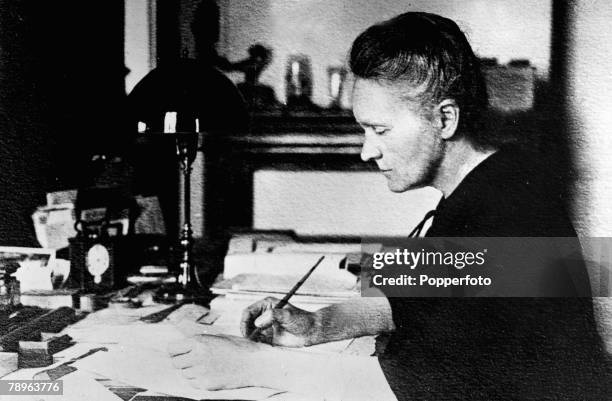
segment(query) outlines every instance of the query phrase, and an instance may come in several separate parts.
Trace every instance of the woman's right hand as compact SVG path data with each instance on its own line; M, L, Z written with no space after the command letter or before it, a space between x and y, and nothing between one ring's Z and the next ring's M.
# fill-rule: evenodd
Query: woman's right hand
M312 345L317 343L319 327L316 314L298 308L290 304L281 309L274 308L281 301L272 297L268 297L249 306L243 311L241 321L241 332L243 336L248 338L257 328L261 328L257 336L252 340L281 346L292 347L300 347Z

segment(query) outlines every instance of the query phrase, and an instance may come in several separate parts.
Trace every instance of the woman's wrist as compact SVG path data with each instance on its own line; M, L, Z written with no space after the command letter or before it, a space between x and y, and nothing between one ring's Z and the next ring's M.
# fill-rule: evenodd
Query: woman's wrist
M313 312L313 318L312 329L309 336L309 345L342 340L368 335L375 335L394 330L390 305L386 298L355 298L343 303L333 304Z
M305 342L305 346L310 346L330 341L325 338L325 332L323 322L323 309L311 313L312 320L312 324L310 325L310 329L306 336Z

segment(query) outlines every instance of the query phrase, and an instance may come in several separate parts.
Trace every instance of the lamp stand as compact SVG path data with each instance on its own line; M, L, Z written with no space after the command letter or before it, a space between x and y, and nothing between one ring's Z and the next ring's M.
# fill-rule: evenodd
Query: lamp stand
M190 200L191 190L191 177L192 165L197 154L198 138L198 132L182 132L174 134L176 137L176 147L177 155L183 179L183 207L184 211L182 228L179 235L178 248L177 252L178 256L178 264L179 270L177 280L175 286L165 287L161 288L157 298L161 302L168 302L181 303L196 302L203 299L203 289L200 284L197 274L192 252L194 242L191 221L191 204Z

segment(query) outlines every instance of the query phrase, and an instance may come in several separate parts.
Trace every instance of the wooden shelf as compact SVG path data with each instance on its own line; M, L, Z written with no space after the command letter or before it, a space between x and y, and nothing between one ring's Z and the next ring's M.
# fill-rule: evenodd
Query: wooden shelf
M338 154L357 155L361 152L361 148L363 143L363 136L360 134L322 134L292 132L288 133L284 133L238 136L204 136L202 144L205 149L207 145L220 146L233 152L281 154Z
M298 115L255 115L252 120L251 131L245 135L204 134L202 142L204 152L209 147L225 151L264 154L300 154L323 155L356 155L360 153L363 142L363 132L350 113L330 114L307 114L303 113Z

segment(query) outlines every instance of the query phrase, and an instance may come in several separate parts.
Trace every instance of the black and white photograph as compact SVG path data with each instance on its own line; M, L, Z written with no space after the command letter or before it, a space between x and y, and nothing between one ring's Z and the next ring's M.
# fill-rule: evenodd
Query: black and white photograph
M612 401L612 98L612 3L602 0L157 0L0 0L0 400L185 401L189 400L354 401L480 400L485 401Z

